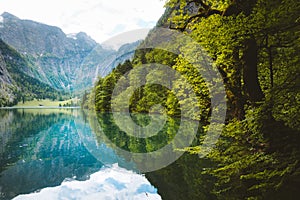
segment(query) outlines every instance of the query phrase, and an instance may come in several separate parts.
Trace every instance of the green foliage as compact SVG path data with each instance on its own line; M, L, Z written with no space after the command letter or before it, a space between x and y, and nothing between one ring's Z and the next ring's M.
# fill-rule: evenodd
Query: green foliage
M98 114L98 118L101 129L110 141L118 147L122 149L130 152L139 153L153 152L160 149L171 142L174 138L180 123L179 119L172 118L168 118L166 123L163 127L156 135L146 138L135 138L137 137L127 135L127 133L120 129L114 120L114 116L109 113L102 113ZM159 115L152 114L151 116L144 114L132 114L132 118L136 123L143 127L143 126L148 125L148 122L152 120L157 121L162 120L163 116ZM124 119L122 127L126 127L127 130L131 130L131 124L126 122ZM142 132L136 131L138 132L133 133L137 135Z
M13 92L15 97L13 101L0 100L0 106L12 106L16 104L21 101L29 101L35 99L46 99L46 98L54 100L60 98L58 97L64 94L54 89L50 86L46 84L41 82L38 80L27 75L21 71L23 66L28 65L25 59L13 49L4 43L5 42L0 41L0 51L4 58L5 63L10 76L14 81L12 85L6 87L13 87Z
M216 147L208 156L209 160L216 163L202 171L190 166L190 173L195 174L187 182L195 187L201 185L205 176L213 177L213 197L220 199L291 199L299 194L300 176L300 149L298 143L300 136L300 81L300 36L300 3L296 0L279 1L263 0L238 1L222 0L188 1L169 0L166 5L168 9L158 25L182 31L199 43L208 53L222 76L227 96L227 113L226 124ZM194 52L191 44L175 48L182 54L176 55L157 49L138 50L131 64L135 71L126 77L122 76L132 68L128 68L120 73L120 69L128 65L119 66L109 75L99 81L95 88L95 109L101 111L111 111L110 104L115 103L121 104L120 111L127 106L128 102L122 102L126 94L121 92L115 102L111 102L111 95L117 81L122 81L125 91L131 91L130 85L146 81L138 78L142 73L147 81L165 75L158 70L151 71L139 69L137 66L148 63L160 63L171 67L180 73L181 77L172 83L172 90L153 84L147 84L133 91L129 103L131 112L148 112L153 105L161 104L168 115L181 116L180 104L188 105L192 112L194 107L200 107L200 112L191 118L201 121L204 125L208 125L211 111L210 104L210 92L207 84L191 63L184 59L184 54L189 54L196 57L198 52ZM190 154L197 154L202 151L200 144L202 139L199 135L197 146L185 148ZM192 99L187 94L188 84L197 96L196 105L191 103ZM172 171L162 170L165 177ZM194 5L196 9L191 9L190 5ZM202 162L196 159L192 162ZM190 198L196 199L194 195Z
M223 131L222 136L213 152L209 156L214 162L218 163L218 167L208 169L203 173L214 175L217 179L214 192L219 199L274 199L291 198L293 194L298 186L290 183L297 177L296 173L299 169L300 152L296 145L291 142L292 137L285 135L290 138L285 141L281 139L275 139L270 138L282 134L297 134L295 130L291 130L286 128L277 129L277 133L274 133L270 127L274 128L278 126L278 122L270 120L263 108L249 108L245 120L241 121L234 120L228 123ZM289 146L289 150L283 150L283 145ZM290 144L286 144L289 140ZM280 144L281 141L285 144ZM299 135L295 138L299 138Z
M181 117L181 111L180 104L183 104L191 110L186 111L186 116L199 120L202 117L206 119L210 110L208 107L210 103L209 94L205 81L203 79L195 68L181 57L179 57L172 53L157 49L150 49L146 50L141 50L137 51L132 63L128 62L118 66L113 72L104 78L100 78L94 89L95 95L92 94L90 100L94 98L95 102L95 110L103 112L111 112L111 104L118 104L118 111L124 112L128 107L131 112L141 113L154 112L163 112L156 110L157 111L152 110L154 106L160 104L168 115ZM171 76L178 77L165 71L156 66L156 64L161 64L165 66L170 66L181 74L183 79L178 79L174 82L170 81L168 88L164 86L155 83L159 80L168 80L173 77ZM111 98L117 82L118 82L118 87L117 91L120 91L112 103ZM194 113L194 107L200 107L201 113ZM128 103L124 100L128 94L132 95ZM194 97L188 95L189 92L195 93L197 98L195 101ZM142 85L141 87L133 89L135 85ZM149 71L147 67L140 67L145 65L149 66ZM197 105L193 105L196 100ZM186 89L188 85L190 89ZM155 65L150 64L155 62Z
M187 25L188 29L192 30L189 35L199 42L208 52L223 75L228 99L228 121L216 148L208 157L218 165L207 170L203 173L213 175L216 179L214 193L218 199L291 199L298 193L297 189L299 182L294 180L299 179L299 166L300 152L299 145L295 144L295 140L299 140L299 76L300 72L299 49L299 19L300 5L298 1L290 0L285 2L279 1L257 1L251 12L247 13L242 11L231 15L225 15L214 14L196 18ZM250 37L257 45L257 73L251 79L257 78L264 93L264 98L259 104L252 101L246 88L250 75L246 73L245 65L247 61L245 55L245 45ZM177 15L172 20L180 28L189 16L188 12L181 15ZM220 9L220 1L204 1L214 9ZM201 152L201 147L186 148L192 154ZM240 117L237 112L248 113ZM177 1L169 1L175 6Z

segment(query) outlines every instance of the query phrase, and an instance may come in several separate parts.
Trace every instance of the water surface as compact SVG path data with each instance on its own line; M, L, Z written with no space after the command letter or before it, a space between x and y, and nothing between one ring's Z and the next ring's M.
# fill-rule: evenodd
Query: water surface
M143 199L147 198L156 199L160 199L155 187L153 187L145 177L134 170L134 163L128 158L123 157L99 138L91 126L91 124L96 123L97 119L90 121L91 118L78 109L16 109L0 110L0 199L10 199L14 198L19 199L57 199L61 198L74 199L88 198L93 199L97 198L120 199L126 199L130 198ZM97 151L96 157L93 151Z

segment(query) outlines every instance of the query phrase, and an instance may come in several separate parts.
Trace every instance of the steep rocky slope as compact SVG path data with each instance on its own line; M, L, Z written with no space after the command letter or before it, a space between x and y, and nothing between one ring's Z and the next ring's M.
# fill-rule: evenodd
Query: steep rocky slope
M29 64L25 66L20 66L20 70L26 74L39 80L57 89L78 93L92 86L94 81L98 75L103 76L107 74L118 64L132 57L134 52L133 50L139 43L128 44L121 47L119 51L103 48L85 33L66 35L60 28L43 24L29 20L22 20L11 14L5 12L1 15L2 21L0 25L0 39L11 46L16 49ZM125 53L129 51L130 53Z
M19 69L24 68L28 68L29 64L18 52L0 40L0 106L10 106L15 104L19 101L24 100L29 100L34 98L38 98L40 99L45 98L56 99L63 94L50 86L26 74Z

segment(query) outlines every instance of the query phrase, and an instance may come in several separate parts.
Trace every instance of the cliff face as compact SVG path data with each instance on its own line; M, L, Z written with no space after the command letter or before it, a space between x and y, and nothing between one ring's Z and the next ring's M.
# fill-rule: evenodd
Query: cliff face
M30 63L27 62L16 50L9 46L0 39L0 106L10 106L15 104L23 99L30 99L37 98L41 99L44 98L57 99L62 93L56 90L50 86L28 75L21 70L22 69L30 68Z
M3 13L0 17L2 18L0 26L0 39L15 49L26 59L29 64L28 66L20 66L20 70L26 74L39 80L59 90L71 91L76 93L84 90L92 86L95 79L98 75L109 73L117 64L131 58L133 53L127 55L115 62L114 58L119 57L120 52L113 50L103 48L86 34L81 32L77 34L66 35L60 28L43 24L28 20L22 20L8 13ZM134 48L138 45L134 43ZM133 45L129 45L131 49ZM122 51L127 47L123 47Z
M7 67L1 52L0 53L0 107L2 104L6 104L10 102L12 103L13 102L15 97L14 94L14 90L16 90L17 89L15 85L13 84L14 82L9 73L7 69Z
M20 52L26 54L26 53L34 55L47 54L51 54L52 56L61 57L69 53L89 51L96 46L96 42L91 39L86 35L82 33L77 34L77 39L68 37L64 34L62 30L56 27L47 25L32 21L28 20L22 20L8 13L4 13L1 15L3 19L3 24L0 32L2 40L6 42Z

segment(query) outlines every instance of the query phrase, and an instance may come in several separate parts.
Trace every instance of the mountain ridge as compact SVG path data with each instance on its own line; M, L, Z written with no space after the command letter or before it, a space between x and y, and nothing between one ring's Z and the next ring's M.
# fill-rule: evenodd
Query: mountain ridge
M47 84L43 83L36 79L31 77L20 71L19 66L29 65L28 64L17 51L5 43L0 39L0 106L12 106L21 101L30 100L35 98L40 99L48 98L53 100L58 99L64 94L57 91L53 88Z
M3 18L0 28L0 37L4 42L18 51L27 61L30 65L21 67L22 72L45 83L58 90L67 91L73 93L80 93L92 87L96 77L108 74L114 67L128 59L131 59L134 53L134 49L140 43L136 42L130 45L126 44L121 47L118 51L110 49L104 48L85 33L81 32L74 34L66 34L58 27L48 25L30 20L23 20L9 13L5 12L0 16ZM125 52L123 47L127 45L131 53L124 55L119 55ZM118 60L113 60L117 58L122 58Z

